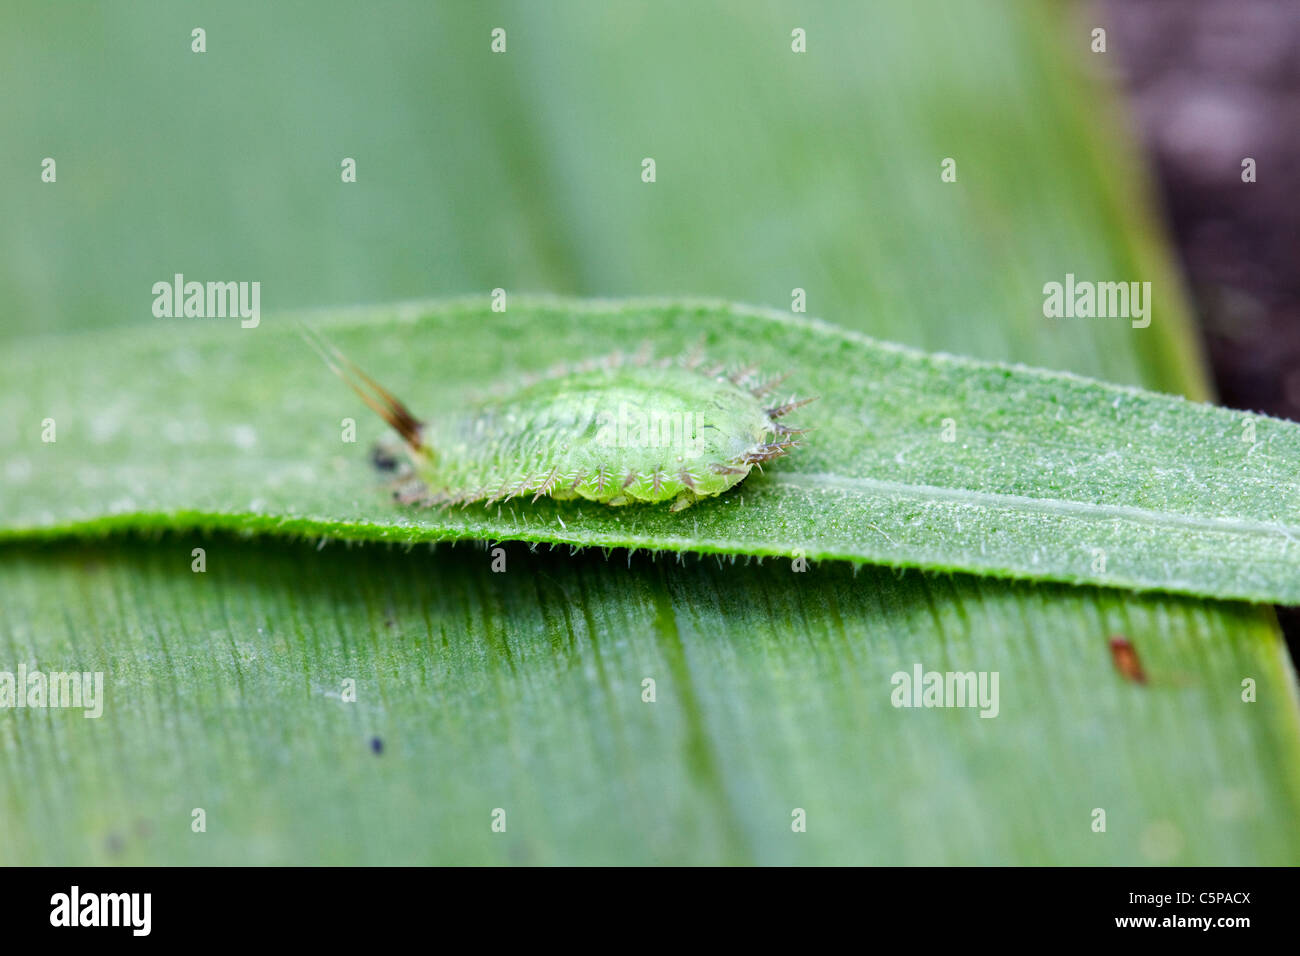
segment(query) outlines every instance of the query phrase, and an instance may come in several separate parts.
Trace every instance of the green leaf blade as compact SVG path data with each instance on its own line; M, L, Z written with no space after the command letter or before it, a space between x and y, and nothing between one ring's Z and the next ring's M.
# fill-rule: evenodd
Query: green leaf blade
M613 508L588 502L522 501L448 509L408 509L390 502L365 463L367 444L384 429L286 327L236 331L172 322L153 335L116 335L112 371L101 366L105 336L41 340L14 350L11 379L24 387L6 398L0 447L18 480L0 515L0 537L27 538L111 530L189 527L407 542L476 539L828 559L1293 604L1300 595L1300 425L1060 373L917 352L804 319L719 303L625 302L516 299L504 315L477 301L397 307L324 317L319 325L354 359L422 416L461 414L477 395L555 366L638 346L670 356L701 340L709 358L789 374L784 387L820 400L800 410L797 423L813 427L802 447L726 494L676 514L656 505ZM57 443L41 445L39 422L48 414L63 428ZM350 416L359 422L360 442L343 443L339 426Z
M491 573L492 554L470 544L404 551L204 536L207 573L191 573L189 534L147 542L125 540L0 548L0 644L9 666L104 670L104 718L86 720L78 710L11 710L0 716L0 859L9 864L904 864L1288 865L1300 860L1297 714L1290 670L1269 609L1169 597L824 564L794 575L783 562L578 554L506 545L507 572ZM894 707L892 678L915 668L999 673L999 714L986 720L977 708ZM1131 638L1150 680L1139 686L1116 673L1106 642L1116 632ZM507 810L508 832L492 833L491 811ZM192 808L206 810L207 832L191 832ZM793 809L807 811L807 833L791 832ZM340 699L343 680L356 680L356 703ZM1242 700L1242 678L1256 681L1256 702ZM1093 831L1094 809L1106 810L1106 832ZM642 699L645 679L655 680L655 702Z

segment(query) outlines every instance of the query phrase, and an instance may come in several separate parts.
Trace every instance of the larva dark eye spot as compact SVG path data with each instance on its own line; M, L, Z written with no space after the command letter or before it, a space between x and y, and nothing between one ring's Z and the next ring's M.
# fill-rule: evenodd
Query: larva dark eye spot
M382 445L377 443L371 448L370 459L372 464L377 470L385 472L392 472L397 470L399 463L398 457Z

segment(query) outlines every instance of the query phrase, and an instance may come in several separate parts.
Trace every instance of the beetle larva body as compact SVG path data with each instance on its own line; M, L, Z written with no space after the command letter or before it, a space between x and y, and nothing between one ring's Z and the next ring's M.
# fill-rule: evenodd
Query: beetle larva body
M404 503L434 506L493 502L519 497L587 500L612 506L669 502L675 511L733 488L755 468L795 447L798 432L779 419L806 401L772 404L764 398L780 380L756 383L752 367L726 376L721 366L706 368L696 359L650 361L617 355L556 371L498 392L467 410L418 421L402 404L334 350L313 341L327 361L400 435L409 465L400 469L395 496ZM398 450L380 446L374 460L382 467L395 468Z

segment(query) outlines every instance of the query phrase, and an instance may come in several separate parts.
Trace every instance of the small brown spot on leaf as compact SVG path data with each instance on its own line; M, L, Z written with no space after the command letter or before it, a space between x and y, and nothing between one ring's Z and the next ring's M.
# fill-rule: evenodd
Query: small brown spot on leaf
M1109 645L1112 657L1116 670L1127 679L1136 683L1147 684L1147 676L1142 666L1135 647L1129 639L1122 635L1112 635L1109 640Z

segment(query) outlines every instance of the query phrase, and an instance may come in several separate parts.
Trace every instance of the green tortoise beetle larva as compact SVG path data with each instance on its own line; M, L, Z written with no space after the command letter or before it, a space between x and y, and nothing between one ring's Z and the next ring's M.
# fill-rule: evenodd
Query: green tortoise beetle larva
M721 366L705 367L698 356L654 361L620 354L553 371L478 404L469 412L422 423L399 401L335 349L313 334L308 338L330 367L401 437L402 449L380 444L373 459L378 467L398 471L395 495L402 503L436 506L505 500L519 496L583 499L612 506L672 501L673 512L734 487L756 466L788 453L803 430L787 426L779 419L812 398L771 404L764 399L782 379L756 383L752 366L727 376ZM398 450L404 450L409 465L399 468Z

